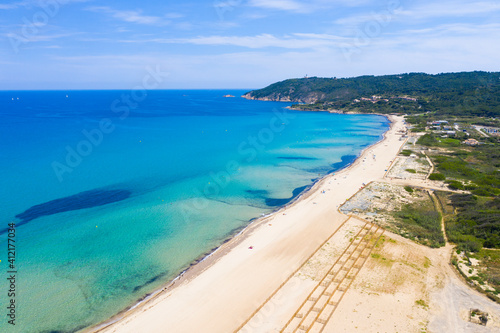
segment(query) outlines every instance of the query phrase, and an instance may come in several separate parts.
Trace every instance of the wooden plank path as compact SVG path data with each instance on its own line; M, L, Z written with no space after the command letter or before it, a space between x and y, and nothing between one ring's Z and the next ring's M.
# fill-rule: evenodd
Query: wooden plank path
M352 215L347 217L335 231L303 262L278 288L253 312L251 316L244 321L234 332L235 333L240 332L243 328L258 312L262 310L262 309L278 292L282 288L283 288L286 283L288 283L291 278L300 270L305 266L310 259L314 256L336 235L338 231L342 229L345 224L352 218Z
M298 333L311 332L318 333L322 332L355 278L359 272L384 231L384 229L379 226L366 222L365 224L353 238L347 247L332 265L326 274L315 287L280 332L285 333L300 332Z

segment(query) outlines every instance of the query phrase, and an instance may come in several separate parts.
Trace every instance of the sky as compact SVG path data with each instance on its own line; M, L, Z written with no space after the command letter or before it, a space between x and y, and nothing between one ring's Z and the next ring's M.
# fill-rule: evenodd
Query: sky
M255 89L284 79L308 76L331 77L346 77L417 72L435 73L479 70L500 71L500 2L496 0L473 1L469 0L324 0L232 0L184 1L154 0L133 1L129 0L3 0L0 4L0 90L60 89L131 89L146 85L148 89Z

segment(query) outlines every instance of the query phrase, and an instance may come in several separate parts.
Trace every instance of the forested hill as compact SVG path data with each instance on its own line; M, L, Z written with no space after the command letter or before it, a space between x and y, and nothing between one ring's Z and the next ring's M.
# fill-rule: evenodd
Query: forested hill
M248 92L243 97L250 99L293 102L300 103L292 108L308 110L328 110L344 112L409 113L435 112L439 114L471 115L480 116L500 116L500 72L477 72L448 73L433 75L422 73L416 73L381 76L363 76L352 78L322 78L314 77L298 79L290 79L272 84L265 88Z

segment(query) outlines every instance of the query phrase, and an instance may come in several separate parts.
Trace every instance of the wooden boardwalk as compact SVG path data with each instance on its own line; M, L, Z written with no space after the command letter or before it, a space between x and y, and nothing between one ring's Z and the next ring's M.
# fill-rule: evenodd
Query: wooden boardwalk
M381 227L367 222L365 224L353 238L347 247L332 265L327 273L314 288L280 332L285 333L322 332L338 306L347 291L348 290L384 231Z

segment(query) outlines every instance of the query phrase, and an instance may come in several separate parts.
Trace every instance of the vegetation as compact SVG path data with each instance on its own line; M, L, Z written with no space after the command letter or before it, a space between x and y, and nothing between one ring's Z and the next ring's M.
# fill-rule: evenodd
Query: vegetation
M417 142L418 144L426 146L438 147L449 148L454 147L458 147L461 145L461 141L459 139L453 138L438 138L437 135L433 134L426 134L422 136L421 136Z
M457 150L450 154L444 154L433 156L434 162L437 166L438 171L448 179L448 185L451 189L462 190L468 190L479 196L486 196L491 197L500 195L500 157L499 144L494 145L482 145L471 150L464 150L466 149Z
M441 229L441 214L435 210L432 200L427 200L412 204L404 205L400 211L393 214L396 219L395 226L398 232L405 237L413 240L425 245L435 248L446 245L444 239Z
M450 189L471 191L474 195L494 197L500 194L500 154L498 138L475 137L482 144L473 148L460 144L460 140L450 138L442 139L431 133L420 137L417 143L424 146L435 148L446 148L446 150L440 149L431 156L436 165L440 175L431 175L430 179L441 180L445 179Z
M450 192L446 191L434 191L435 194L438 200L445 218L448 216L453 216L455 213L455 209L451 203L450 199L449 201Z
M428 178L431 180L433 180L442 181L446 179L446 178L443 174L439 173L434 173L430 174Z
M453 218L447 220L446 225L447 233L449 240L457 244L458 249L470 252L478 252L483 246L489 248L500 248L500 197L492 199L488 198L480 198L472 194L455 194L450 196L452 205L458 210L458 214Z
M405 186L404 189L409 193L413 193L414 191L412 187L410 186Z
M416 301L415 300L415 304L422 307L422 308L427 309L428 307L428 305L424 300L420 299Z
M438 141L435 137L434 135L429 134L425 134L418 139L417 144L427 146L436 146L438 145Z
M409 114L432 113L443 115L489 116L500 116L500 86L499 73L479 72L464 72L433 75L422 73L415 73L381 76L364 76L352 78L319 78L315 77L299 79L291 79L275 83L265 88L247 93L248 97L258 99L289 101L300 103L306 103L308 105L294 105L293 108L307 110L336 110L344 112L384 113L404 113Z
M493 294L497 296L500 294L500 250L483 249L471 256L480 261L481 273L478 274L478 278L480 279L479 283L483 282L487 282L494 289Z
M453 194L446 197L442 193L437 196L446 209L445 217L447 234L450 241L456 244L459 250L470 252L479 252L483 247L494 248L500 248L500 155L498 139L482 137L477 133L471 131L472 135L483 144L473 147L457 143L461 140L443 139L431 133L424 135L418 140L418 144L432 148L433 152L428 154L436 166L437 173L432 174L428 179L445 180L449 188L453 190L465 191L465 194ZM469 119L455 118L455 122L467 123ZM412 121L420 122L419 117L414 117Z

